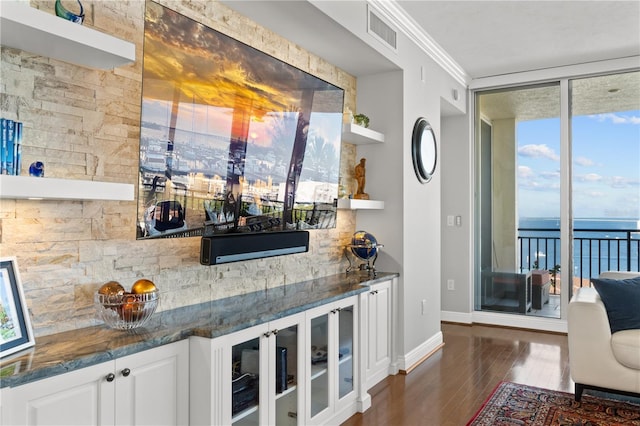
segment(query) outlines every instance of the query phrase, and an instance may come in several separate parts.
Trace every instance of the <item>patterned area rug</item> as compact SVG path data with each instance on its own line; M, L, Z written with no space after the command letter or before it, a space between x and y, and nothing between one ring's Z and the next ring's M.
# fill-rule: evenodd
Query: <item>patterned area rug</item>
M640 426L640 405L628 402L583 395L581 402L575 402L573 394L555 391L508 382L501 382L475 416L468 422L466 426L507 426L520 425L543 426L552 425L573 426Z

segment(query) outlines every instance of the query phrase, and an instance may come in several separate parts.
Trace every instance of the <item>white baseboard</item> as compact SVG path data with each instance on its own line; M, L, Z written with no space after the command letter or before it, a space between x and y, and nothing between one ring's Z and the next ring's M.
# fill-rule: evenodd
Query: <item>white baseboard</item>
M504 314L489 312L474 311L473 314L473 323L480 324L486 324L529 329L552 332L567 333L567 320L540 317L511 314Z
M472 313L466 313L450 311L441 311L441 321L460 323L467 324L471 324L473 321L473 317Z
M405 355L398 356L398 366L401 371L409 371L417 364L422 361L425 357L438 348L443 344L443 336L441 331L440 331L411 351Z
M441 321L465 324L482 324L503 326L562 333L567 333L567 322L563 319L557 319L515 314L506 314L493 312L477 311L470 313L447 311L441 311Z

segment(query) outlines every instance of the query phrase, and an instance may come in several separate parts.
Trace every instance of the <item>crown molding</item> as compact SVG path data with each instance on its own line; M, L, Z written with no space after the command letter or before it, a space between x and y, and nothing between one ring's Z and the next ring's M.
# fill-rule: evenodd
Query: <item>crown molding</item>
M492 88L534 83L542 83L567 78L577 78L588 76L617 73L636 71L640 70L640 56L629 57L598 61L547 68L473 79L469 84L470 90L488 89Z
M466 87L472 79L461 66L401 7L397 4L396 0L368 0L368 3L374 7L388 20L398 27L399 30L412 41L459 83Z

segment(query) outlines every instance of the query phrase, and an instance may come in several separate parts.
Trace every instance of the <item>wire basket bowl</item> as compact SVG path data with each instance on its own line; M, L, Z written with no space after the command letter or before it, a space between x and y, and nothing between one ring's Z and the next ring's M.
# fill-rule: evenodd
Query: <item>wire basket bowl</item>
M123 330L133 329L141 326L146 323L155 311L159 302L159 291L155 291L147 293L135 294L130 293L110 295L95 293L94 300L98 318L102 320L111 328Z

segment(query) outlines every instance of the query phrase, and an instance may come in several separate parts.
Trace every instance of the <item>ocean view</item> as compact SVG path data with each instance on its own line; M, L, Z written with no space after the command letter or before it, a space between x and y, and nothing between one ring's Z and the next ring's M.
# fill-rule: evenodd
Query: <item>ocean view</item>
M606 219L590 218L588 219L574 219L573 270L574 277L588 278L597 277L600 271L609 270L627 270L638 271L640 264L639 256L640 240L640 219ZM560 263L560 218L519 218L518 237L521 260L523 269L529 269L537 259L540 269L552 269L555 265Z

